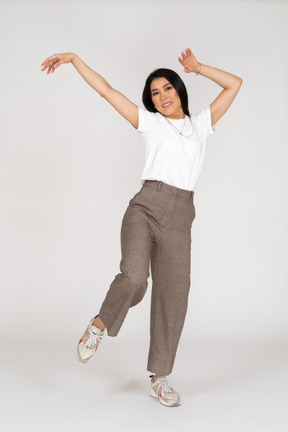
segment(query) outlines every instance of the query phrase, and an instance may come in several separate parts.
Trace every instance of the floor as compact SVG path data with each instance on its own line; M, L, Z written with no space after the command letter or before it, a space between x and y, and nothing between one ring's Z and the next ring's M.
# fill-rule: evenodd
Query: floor
M62 343L50 341L23 342L19 334L19 339L6 344L6 357L1 363L1 409L0 424L1 430L10 431L44 432L49 431L83 431L87 430L109 432L147 431L242 432L288 432L288 344L254 343L211 343L186 340L179 346L173 372L169 377L170 385L182 396L182 406L168 409L149 396L150 380L146 369L147 347L133 339L109 338L107 343L100 346L92 362L85 364L78 362L75 355L75 344L70 340Z

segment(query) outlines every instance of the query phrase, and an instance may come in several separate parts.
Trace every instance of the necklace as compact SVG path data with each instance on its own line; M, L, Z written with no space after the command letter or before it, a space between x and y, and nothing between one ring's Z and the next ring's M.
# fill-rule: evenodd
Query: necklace
M183 132L185 126L186 120L186 115L185 117L184 124L182 129L180 133L180 131L175 125L168 120L169 119L165 117L168 122L177 129L177 131L181 134L179 135L183 136L182 132Z

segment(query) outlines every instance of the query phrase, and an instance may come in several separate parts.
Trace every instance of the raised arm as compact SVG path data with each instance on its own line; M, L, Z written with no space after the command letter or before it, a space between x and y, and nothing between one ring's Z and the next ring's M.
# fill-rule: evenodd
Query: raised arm
M192 53L190 47L184 51L186 52L181 51L182 57L178 57L179 62L185 67L184 72L195 72L197 75L200 74L212 80L222 87L224 88L210 105L212 127L219 120L232 104L243 82L242 78L236 76L232 74L216 68L198 62Z
M102 97L106 100L127 120L137 129L138 127L138 106L129 100L125 95L113 88L111 86L102 76L93 70L87 65L74 53L65 53L63 54L54 54L53 56L49 57L42 62L41 66L44 65L41 70L43 71L48 68L47 73L54 72L56 68L65 63L72 63L73 65L87 83Z

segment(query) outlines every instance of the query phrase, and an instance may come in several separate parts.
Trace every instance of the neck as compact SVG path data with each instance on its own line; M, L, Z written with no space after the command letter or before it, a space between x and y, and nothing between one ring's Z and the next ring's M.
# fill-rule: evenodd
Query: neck
M184 119L185 117L185 115L183 111L182 113L178 114L173 114L168 116L164 116L168 119Z

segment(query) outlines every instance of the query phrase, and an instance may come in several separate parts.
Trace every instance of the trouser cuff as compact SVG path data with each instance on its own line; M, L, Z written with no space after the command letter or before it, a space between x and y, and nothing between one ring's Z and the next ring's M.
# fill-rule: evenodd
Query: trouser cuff
M102 307L99 313L99 317L103 322L107 330L107 332L108 336L115 337L118 333L123 323L123 321L118 320L109 310L104 307Z
M174 363L175 357L176 356L170 355L156 354L150 351L149 353L147 366L147 370L154 373L154 374L158 374L169 375L172 371Z

